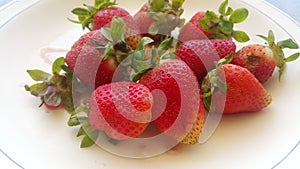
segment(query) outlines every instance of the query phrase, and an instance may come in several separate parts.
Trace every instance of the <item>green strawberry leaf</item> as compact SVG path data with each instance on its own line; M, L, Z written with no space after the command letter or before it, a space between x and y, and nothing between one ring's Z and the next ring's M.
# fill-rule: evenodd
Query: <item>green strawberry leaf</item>
M286 39L288 40L279 41L277 45L278 46L282 49L286 48L291 49L298 49L299 48L298 44L291 39Z
M117 5L116 1L111 2L108 0L104 0L104 2L98 2L96 3L95 1L95 8L97 11L105 9L111 6Z
M103 60L107 59L108 57L113 56L115 55L115 51L113 45L109 42L108 42L103 56L102 57Z
M240 23L246 20L248 16L249 13L247 9L245 8L240 8L235 10L234 10L229 19L230 22L235 23Z
M284 63L280 65L279 72L279 81L281 81L283 75L286 69L287 65L285 62Z
M82 140L80 147L81 148L85 148L90 147L95 144L94 140L89 137L88 135L85 135L83 139Z
M233 58L233 55L231 54L221 59L216 63L216 67L219 67L221 65L232 63L231 62Z
M56 74L54 73L59 74L62 69L62 65L66 64L65 63L65 61L64 57L59 57L61 58L56 59L52 65L52 73L54 74Z
M95 142L99 135L99 131L95 130L90 131L92 132L87 132L86 130L87 135L85 135L81 143L80 147L82 148L86 148L91 146L95 144Z
M86 135L86 133L84 129L82 128L84 127L80 127L79 131L78 132L76 137L80 137L81 136Z
M233 23L230 23L232 22L222 20L222 21L219 22L219 27L220 31L226 35L231 35L231 34L233 30Z
M146 74L151 70L153 69L151 68L147 69L146 69L142 71L137 73L138 74L133 75L133 77L131 81L133 82L137 82L139 80Z
M159 51L163 50L164 51L168 50L168 49L172 48L173 43L174 39L173 37L167 39L163 41L162 41L158 48Z
M228 16L233 15L231 14L235 11L230 7L229 6L226 12L223 16Z
M219 14L217 14L212 11L206 11L206 12L203 18L199 20L199 23L202 28L207 32L211 33L212 35L207 38L214 39L231 39L233 38L239 42L245 42L249 40L249 36L244 32L234 30L234 26L236 23L240 23L246 20L247 18L249 13L247 9L245 8L240 8L235 10L230 7L228 7L228 0L224 0L220 5L218 10Z
M123 21L124 20L118 17L116 15L112 20L110 31L111 36L112 38L112 42L113 42L117 43L121 41L125 41L125 37L124 34L126 26L125 22Z
M233 31L233 37L236 41L241 42L246 42L250 40L249 36L243 31Z
M294 54L293 54L290 56L284 59L285 62L291 62L297 60L299 57L300 53L296 53Z
M200 19L199 22L200 25L205 31L213 33L215 30L212 29L220 22L220 18L212 11L207 11L204 16L203 19Z
M68 126L72 127L80 125L81 123L78 117L76 116L71 116L68 121L68 123L67 121Z
M116 2L110 2L110 0L97 0L94 2L94 6L90 6L85 4L82 5L86 8L76 8L71 11L74 15L77 15L78 19L78 21L73 20L69 19L68 20L72 22L77 24L81 24L83 29L87 28L91 31L92 30L93 22L93 18L97 13L99 11L107 8L111 6L116 5Z
M267 37L263 35L256 35L266 41L269 45L274 45L272 44L276 45L274 44L275 38L274 34L272 30L269 30L268 33L268 37Z
M71 91L66 91L68 92L63 92L61 95L62 101L64 105L64 107L68 112L72 112L74 111L74 107L72 93Z
M154 8L154 11L160 11L165 5L165 0L150 0L150 5L153 10Z
M38 81L46 81L50 76L51 78L51 74L44 72L45 71L34 69L36 70L27 70L28 73L33 80Z
M177 10L182 7L183 4L185 0L172 0L172 7L173 9L177 9Z
M219 7L219 9L218 10L221 15L225 15L227 6L228 6L228 0L224 0L226 1L223 1Z
M134 59L132 63L132 68L137 72L141 72L150 68L150 64L149 64L142 60L136 60Z
M76 15L82 16L86 15L90 15L91 14L89 10L84 8L76 8L71 11L71 12Z
M268 42L269 44L274 43L275 39L275 36L272 30L269 30L268 35Z
M158 22L154 22L154 23L150 25L149 30L149 34L151 35L155 35L159 33L159 29L160 25Z
M107 40L112 42L113 40L111 33L110 28L101 28L100 33L101 31L101 33Z
M25 85L25 90L30 92L33 96L39 97L43 96L46 92L48 87L46 83L44 82L42 83L38 83L31 86Z
M67 18L67 20L73 23L77 24L81 24L81 22L79 21L74 20L69 18Z
M140 42L138 48L135 50L143 50L145 46L154 42L154 40L148 37L143 37Z

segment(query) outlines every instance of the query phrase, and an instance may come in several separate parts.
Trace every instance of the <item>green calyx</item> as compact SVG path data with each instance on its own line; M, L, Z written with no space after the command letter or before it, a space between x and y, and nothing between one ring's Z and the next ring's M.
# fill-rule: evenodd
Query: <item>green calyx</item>
M76 108L71 114L69 119L67 123L70 127L80 126L79 131L78 129L77 137L81 137L82 135L82 139L80 147L83 148L91 147L91 146L95 144L96 139L98 138L99 132L99 131L94 129L90 126L88 120L89 108L89 102L88 100L84 100L80 105L76 107Z
M159 64L161 59L168 59L175 58L175 52L168 49L174 49L173 44L175 38L171 38L163 40L157 48L153 46L151 47L146 47L155 41L148 37L142 38L136 50L132 50L128 44L126 43L124 33L126 28L126 24L122 19L118 17L114 17L110 28L102 28L100 31L103 36L107 39L108 43L106 44L102 44L94 40L96 47L101 49L105 49L104 56L103 54L103 59L107 59L109 57L115 57L116 61L118 62L119 66L123 66L129 72L123 72L126 81L132 81L136 82L146 73L150 70L155 67Z
M220 76L224 76L225 78L224 71L220 70L220 67L225 64L229 64L232 60L233 56L231 55L228 56L220 60L214 64L216 64L216 69L213 70L208 73L202 82L201 86L201 90L203 99L203 102L207 110L210 110L210 112L214 112L216 107L212 103L212 97L215 92L219 91L223 94L226 95L228 87L228 86L226 82L220 78Z
M94 41L96 47L101 49L105 49L104 55L102 56L104 60L105 59L109 57L115 57L119 64L120 63L129 55L132 50L125 40L125 33L126 25L123 19L120 18L116 16L112 19L111 27L109 28L101 28L100 32L106 39L108 41L107 44L102 44L96 41Z
M30 92L33 96L39 97L42 101L42 102L41 106L46 103L49 107L50 106L56 107L60 105L64 105L64 108L70 112L73 111L73 102L71 98L72 86L72 79L73 75L69 69L65 66L65 62L63 57L59 58L53 63L52 68L52 74L47 73L41 70L27 70L28 73L32 79L38 82L38 83L31 85L32 86L25 85L25 90ZM61 72L64 71L64 73Z
M155 22L151 25L149 29L149 33L152 35L158 35L156 34L164 35L168 37L171 33L176 27L182 27L184 24L185 20L180 18L184 10L183 10L182 6L184 2L184 0L174 0L170 3L169 0L149 0L149 5L148 9L147 16L155 20Z
M283 49L299 49L299 47L297 43L291 39L288 39L280 41L276 43L275 41L275 37L273 31L269 30L268 35L269 36L257 35L257 36L265 40L268 44L273 53L273 56L278 68L279 68L279 80L280 80L287 67L286 63L294 61L298 59L300 55L300 53L295 53L287 57L286 58Z
M152 43L154 41L150 38L146 37L144 37L141 42L138 49L134 51L132 55L131 56L131 66L133 70L133 72L130 77L129 80L135 82L136 82L151 70L157 67L161 62L161 60L169 59L173 59L176 58L175 50L174 45L174 39L173 37L165 40L161 42L159 46L157 48L153 46L150 48L145 48L146 46L147 45Z
M77 21L69 19L69 21L73 22L74 23L81 24L83 29L87 28L90 30L92 30L93 24L93 18L97 13L99 11L108 8L108 7L116 5L116 1L110 2L110 0L95 0L94 5L95 6L91 6L84 4L85 8L76 8L71 11L73 14L77 15L78 19Z
M93 146L98 138L100 133L105 134L103 131L100 131L95 129L90 125L88 120L88 116L90 112L89 107L89 99L83 99L76 108L71 114L67 123L69 127L75 127L75 126L79 127L79 129L76 136L78 137L82 137L80 148L87 148ZM116 144L117 141L107 137L108 141L109 141L113 144Z
M243 31L234 29L234 25L242 22L246 20L248 16L249 11L245 8L232 9L231 7L228 7L228 0L226 0L220 5L218 10L219 14L214 13L216 12L211 11L207 11L205 14L204 18L199 20L199 23L204 30L212 34L211 39L232 39L232 38L239 42L246 42L250 40L249 36Z
M28 73L33 80L39 82L30 86L25 85L25 90L30 92L34 96L39 97L42 101L41 105L46 104L54 107L58 106L62 104L64 109L70 113L70 117L67 123L70 127L80 126L77 137L83 136L80 147L85 148L89 147L95 144L99 134L101 131L96 130L92 128L89 124L88 120L89 108L89 101L85 99L73 100L73 94L79 94L85 95L88 89L81 83L75 78L73 78L73 74L65 64L65 61L63 57L56 59L52 65L52 74L45 72L41 70L27 70ZM114 144L116 143L116 141L108 138L108 140ZM71 87L76 86L75 89Z

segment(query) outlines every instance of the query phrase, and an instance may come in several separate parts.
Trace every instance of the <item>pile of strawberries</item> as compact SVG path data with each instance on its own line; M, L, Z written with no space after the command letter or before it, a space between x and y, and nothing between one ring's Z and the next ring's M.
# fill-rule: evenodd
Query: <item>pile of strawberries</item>
M77 16L79 20L70 20L90 30L76 41L65 57L59 58L53 63L52 74L39 70L28 70L29 75L38 83L30 86L26 85L25 89L35 96L41 98L43 105L50 109L64 108L70 113L69 126L80 126L78 136L84 136L80 147L87 147L93 145L100 132L104 132L110 139L119 141L139 137L145 133L150 125L154 125L157 129L157 134L164 134L184 144L196 144L201 136L207 113L217 113L230 114L250 112L257 112L270 105L272 98L263 85L274 73L275 68L278 67L280 78L283 74L287 63L296 60L299 56L299 52L285 58L283 49L298 49L298 45L291 39L275 42L273 31L269 31L267 36L257 35L265 40L267 44L254 44L246 46L237 51L236 44L248 41L250 37L243 31L234 29L234 25L243 22L248 16L248 10L244 8L234 9L228 6L228 0L224 1L219 7L218 13L211 11L199 11L186 23L181 16L184 11L182 7L184 0L150 0L142 6L140 10L132 16L129 12L109 0L96 0L93 6L86 5L82 8L76 8L71 12Z

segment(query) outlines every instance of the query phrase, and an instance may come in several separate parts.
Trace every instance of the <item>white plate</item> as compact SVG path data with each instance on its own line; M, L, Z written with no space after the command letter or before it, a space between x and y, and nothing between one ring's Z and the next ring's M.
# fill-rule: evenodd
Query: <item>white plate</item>
M275 166L290 153L300 140L299 105L300 96L298 87L300 83L300 70L299 61L290 64L285 76L279 84L276 74L266 85L267 90L273 95L273 102L271 106L259 113L224 116L214 135L205 144L193 146L183 146L156 157L139 160L123 158L110 154L95 146L91 148L79 149L80 139L76 138L76 129L67 127L68 114L63 112L56 112L46 113L45 109L38 108L39 100L30 96L23 88L24 83L33 83L26 73L26 69L38 68L50 71L50 67L39 55L40 49L47 46L70 30L74 29L78 30L79 26L69 22L65 19L72 16L69 10L81 5L84 1L77 1L43 0L18 15L0 29L0 51L1 55L0 70L1 79L0 98L1 108L0 113L1 117L0 128L1 137L0 142L0 149L23 168L30 169L64 169L68 168L79 169L85 168L94 169L117 169L121 168L126 169L154 168L175 169L187 168L192 169L201 168L205 169L232 168L271 168ZM247 7L250 11L249 19L244 23L239 25L239 28L246 30L252 38L250 43L263 43L263 41L255 37L256 34L266 34L270 28L274 31L278 39L295 38L299 42L299 26L286 16L261 1L251 1L251 6L243 1L231 0L230 5L234 7ZM212 1L200 2L189 0L185 3L186 10L184 16L188 18L196 11L210 9L216 10L221 1ZM120 4L133 13L138 10L144 1L124 0L119 0ZM64 45L70 44L72 40L66 40ZM84 3L93 3L89 1Z

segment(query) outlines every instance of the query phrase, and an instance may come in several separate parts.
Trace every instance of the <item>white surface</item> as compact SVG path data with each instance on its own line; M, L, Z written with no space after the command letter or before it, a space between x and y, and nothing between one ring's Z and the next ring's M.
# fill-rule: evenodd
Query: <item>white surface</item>
M284 0L286 1L280 0L265 0L269 2L283 11L292 17L299 22L300 22L300 15L299 11L300 7L300 1L298 0Z
M9 2L7 1L2 7L0 4L0 30L2 26L8 22L9 22L9 20L16 16L24 10L38 2L40 0L10 0Z
M0 141L0 148L16 161L27 169L44 168L54 169L67 168L98 168L112 169L123 168L173 168L189 168L193 169L200 168L270 168L287 155L300 139L299 104L300 96L295 94L300 83L300 71L299 62L290 64L287 74L281 83L277 83L277 78L273 78L266 86L274 98L273 104L265 110L256 114L243 114L235 116L225 116L214 136L206 144L187 147L180 147L175 151L171 151L161 156L144 160L138 160L126 159L114 156L96 147L85 149L79 149L79 139L75 139L75 129L67 127L66 122L68 115L62 112L46 113L44 109L35 108L39 101L27 94L22 87L22 83L32 83L24 70L31 68L51 69L39 56L39 49L48 45L60 36L77 26L66 21L66 17L72 17L69 12L73 7L81 5L82 1L69 0L63 3L58 0L45 0L27 10L0 29L0 49L1 57L6 57L5 61L1 61L0 73L2 81L0 92L3 97L0 99L1 107L0 114L4 119L0 124L0 131L2 135ZM289 36L296 37L299 44L299 26L290 20L286 16L260 1L251 1L251 6L232 0L231 3L234 7L245 6L251 11L248 21L239 27L246 30L253 37L257 34L265 34L270 28L274 31L279 39L288 38ZM189 16L196 11L211 8L216 9L220 1L209 2L198 5L197 1L186 1L187 8L185 16ZM299 147L278 168L298 168ZM128 9L135 12L144 1L118 1L125 5L131 4ZM4 161L3 169L12 164L6 162L0 155L0 163ZM276 17L276 23L266 15ZM263 42L254 37L251 42ZM262 14L259 10L267 14ZM250 6L258 8L257 10Z

